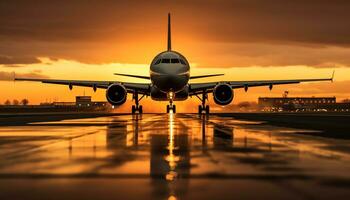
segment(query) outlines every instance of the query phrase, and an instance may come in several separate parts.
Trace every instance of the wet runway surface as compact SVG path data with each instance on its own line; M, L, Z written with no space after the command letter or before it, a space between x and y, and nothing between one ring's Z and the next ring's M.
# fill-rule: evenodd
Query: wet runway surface
M0 199L61 199L65 198L86 199L231 199L271 198L284 199L330 199L350 197L350 141L313 136L313 131L279 127L263 124L259 122L236 120L232 117L202 116L187 114L146 114L142 116L126 115L44 122L36 122L19 126L0 126Z

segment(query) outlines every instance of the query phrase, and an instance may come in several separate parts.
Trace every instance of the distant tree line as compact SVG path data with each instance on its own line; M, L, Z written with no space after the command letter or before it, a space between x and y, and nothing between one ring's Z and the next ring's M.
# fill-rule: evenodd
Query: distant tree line
M16 99L12 100L12 103L8 98L4 103L4 105L23 105L25 106L29 104L29 100L25 98L20 101Z

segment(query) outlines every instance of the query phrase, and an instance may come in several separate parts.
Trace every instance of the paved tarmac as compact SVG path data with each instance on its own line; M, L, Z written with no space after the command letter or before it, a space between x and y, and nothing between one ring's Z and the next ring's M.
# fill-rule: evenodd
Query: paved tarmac
M231 117L217 116L202 117L190 114L145 114L141 116L125 115L55 121L49 119L33 120L29 123L22 123L0 126L0 199L170 199L289 199L350 199L350 145L349 140L319 137L316 131L279 127L255 121L238 120Z

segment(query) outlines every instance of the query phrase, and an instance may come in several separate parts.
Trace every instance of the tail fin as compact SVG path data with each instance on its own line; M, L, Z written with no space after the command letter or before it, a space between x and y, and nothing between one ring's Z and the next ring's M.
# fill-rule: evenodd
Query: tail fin
M167 47L167 51L171 51L171 22L170 13L168 13L168 40Z

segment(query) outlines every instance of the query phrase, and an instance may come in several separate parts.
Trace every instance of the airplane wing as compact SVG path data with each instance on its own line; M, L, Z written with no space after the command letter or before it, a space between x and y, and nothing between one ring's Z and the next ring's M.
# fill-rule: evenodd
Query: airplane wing
M249 87L265 86L269 86L270 90L275 85L291 84L295 84L305 82L327 81L333 81L334 73L333 71L333 74L331 78L311 79L300 79L280 80L266 80L246 81L229 81L215 82L199 83L195 83L189 84L190 90L190 95L193 95L211 92L212 92L216 85L221 83L222 84L226 84L230 85L232 89L243 88L247 91Z
M218 76L222 76L225 74L207 74L209 75L204 75L194 76L190 76L190 79L197 79L202 78L213 77Z
M150 84L146 83L131 83L127 82L109 81L100 81L80 80L67 80L49 79L45 79L25 78L16 78L13 80L18 81L29 81L46 83L53 84L68 85L71 90L73 86L91 87L95 90L98 88L107 89L109 85L116 83L123 84L129 93L134 93L132 92L136 91L141 94L149 95L150 93Z
M150 80L150 77L148 76L134 75L128 74L114 73L114 75L116 75L130 77L143 79Z

